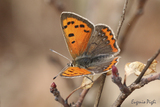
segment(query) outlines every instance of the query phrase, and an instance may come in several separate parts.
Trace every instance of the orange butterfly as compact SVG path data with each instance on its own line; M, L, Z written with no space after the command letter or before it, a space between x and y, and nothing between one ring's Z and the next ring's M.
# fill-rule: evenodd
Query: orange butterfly
M67 43L69 51L73 59L72 61L68 66L68 68L63 71L60 75L64 77L69 77L69 78L73 77L91 75L108 72L112 67L112 65L114 65L118 63L119 57L115 57L120 51L120 50L117 44L116 39L111 28L106 25L102 24L99 24L94 26L91 22L84 18L83 17L71 12L62 12L61 17L61 24L65 39Z

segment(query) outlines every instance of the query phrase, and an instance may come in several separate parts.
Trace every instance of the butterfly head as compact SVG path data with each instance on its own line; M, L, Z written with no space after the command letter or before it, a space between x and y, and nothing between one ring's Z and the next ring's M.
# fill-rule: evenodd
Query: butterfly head
M87 58L78 58L74 60L71 61L73 62L69 62L68 65L67 63L68 67L73 67L86 68L87 65L88 67L90 60Z

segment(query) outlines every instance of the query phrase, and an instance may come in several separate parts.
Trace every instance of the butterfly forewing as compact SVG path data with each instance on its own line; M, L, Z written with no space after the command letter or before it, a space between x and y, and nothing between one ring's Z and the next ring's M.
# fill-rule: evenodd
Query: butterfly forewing
M71 55L73 58L74 59L78 56L82 55L86 49L87 45L94 28L93 24L91 23L86 19L76 14L75 14L68 12L63 12L61 15L61 23L62 29L64 33L64 34L68 47L69 50Z

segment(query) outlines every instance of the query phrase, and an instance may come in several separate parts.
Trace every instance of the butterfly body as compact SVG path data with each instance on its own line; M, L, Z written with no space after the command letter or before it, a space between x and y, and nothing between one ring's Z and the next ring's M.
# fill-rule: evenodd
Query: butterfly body
M100 55L102 56L93 56L95 57L88 56L80 57L74 60L73 60L71 65L79 67L82 67L87 68L101 62L101 63L105 61L105 58L109 57L105 55Z
M99 73L103 73L108 71L111 70L112 65L113 65L117 64L119 57L115 57L119 52L120 50L118 46L114 35L112 30L108 26L103 24L99 24L94 26L91 22L84 18L74 13L68 12L63 12L61 16L61 24L65 39L68 46L68 49L73 59L66 70L60 74L62 75L60 76L67 77L75 77L80 76L91 75Z

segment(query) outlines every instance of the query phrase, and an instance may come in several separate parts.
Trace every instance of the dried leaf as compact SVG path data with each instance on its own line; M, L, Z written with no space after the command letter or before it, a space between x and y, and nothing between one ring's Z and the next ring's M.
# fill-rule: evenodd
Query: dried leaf
M136 61L137 62L127 63L125 66L125 73L126 77L133 73L137 76L139 76L143 69L144 69L145 66L146 65L140 62ZM152 74L150 73L155 73L156 72L156 68L157 62L155 59L145 73L144 76L147 75Z
M108 73L107 71L107 76L112 74L112 70L111 69Z
M93 83L93 80L94 82L97 78L98 79L101 74L97 75L90 75L86 77L84 77L82 82L81 86L83 86L83 89L88 89L92 87Z
M82 82L81 86L83 86L83 89L87 89L92 87L94 81L98 79L100 76L101 75L103 74L97 74L95 75L90 75L86 77L84 77ZM108 73L107 71L107 75L106 73L107 76L112 74L112 73L111 69Z

